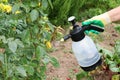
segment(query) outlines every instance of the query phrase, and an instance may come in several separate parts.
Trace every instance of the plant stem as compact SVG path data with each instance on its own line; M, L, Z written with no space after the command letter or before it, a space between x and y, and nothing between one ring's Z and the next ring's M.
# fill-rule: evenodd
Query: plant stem
M7 61L7 55L5 53L5 65L6 63L5 68L5 80L7 80L7 69L8 71L7 64L8 66Z

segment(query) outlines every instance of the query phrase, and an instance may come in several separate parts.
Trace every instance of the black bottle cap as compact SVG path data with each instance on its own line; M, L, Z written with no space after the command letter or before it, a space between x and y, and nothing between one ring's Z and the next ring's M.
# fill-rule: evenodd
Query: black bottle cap
M77 25L74 25L77 27L74 27L74 29L70 31L70 33L72 41L76 41L75 42L82 40L85 36L84 32L83 32L81 27Z

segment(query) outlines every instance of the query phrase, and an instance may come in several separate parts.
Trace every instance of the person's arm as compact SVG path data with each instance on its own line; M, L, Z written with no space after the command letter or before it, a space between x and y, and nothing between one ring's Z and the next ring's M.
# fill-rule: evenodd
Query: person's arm
M111 10L99 15L93 17L83 22L82 23L83 26L89 25L93 24L91 25L95 25L101 27L107 26L109 24L113 22L118 22L120 19L120 6L118 7L117 7ZM88 33L91 32L95 32L96 34L96 31L94 30L89 30Z
M92 18L90 19L97 20L101 20L104 25L105 26L110 23L119 21L120 19L120 6L118 7L117 7L111 10L99 15Z
M89 23L90 24L95 22L93 21L99 20L103 25L104 26L105 26L113 22L116 22L120 20L120 6L118 7L117 7L111 10L99 15L95 16L90 19L83 22L83 26L85 22L85 25L88 21Z
M109 11L108 12L109 17L110 15L111 22L115 22L120 20L120 6L118 7L113 9Z

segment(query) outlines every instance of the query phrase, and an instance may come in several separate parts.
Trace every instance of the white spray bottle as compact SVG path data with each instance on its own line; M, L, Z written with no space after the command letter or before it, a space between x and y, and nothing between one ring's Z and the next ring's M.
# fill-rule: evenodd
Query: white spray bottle
M69 34L64 37L64 40L66 40L70 38L72 39L72 47L73 53L74 53L79 65L80 65L81 68L85 71L90 71L94 70L97 66L101 65L102 61L99 53L93 41L89 36L85 35L85 30L92 30L90 29L95 30L101 32L105 31L104 30L104 29L94 25L82 26L80 28L80 26L76 24L75 19L75 17L73 16L69 18L68 17L68 21L72 22L73 28L70 32Z

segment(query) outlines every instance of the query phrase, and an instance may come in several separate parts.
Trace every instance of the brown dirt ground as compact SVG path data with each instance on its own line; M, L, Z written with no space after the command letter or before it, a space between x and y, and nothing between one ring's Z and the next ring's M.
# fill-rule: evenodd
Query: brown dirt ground
M47 74L47 80L76 80L76 75L80 70L81 72L81 70L76 60L74 55L71 50L71 40L67 40L69 41L63 42L55 41L53 45L56 49L56 50L51 53L50 54L58 59L59 63L60 63L60 67L58 68L54 68L50 63L48 66L46 74ZM112 50L116 40L119 39L120 39L120 34L118 34L115 30L113 26L116 26L113 24L107 27L105 27L105 30L101 35L103 39L102 41L99 41L99 44L103 47L107 49ZM95 76L97 77L93 79L95 80L110 80L109 78L105 78L104 73L102 73L100 77L100 75Z

